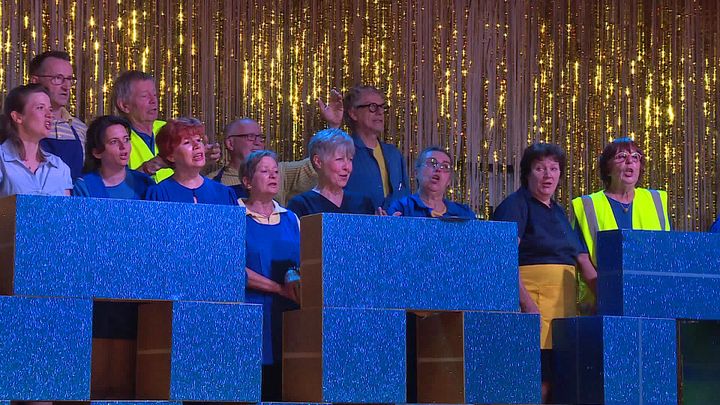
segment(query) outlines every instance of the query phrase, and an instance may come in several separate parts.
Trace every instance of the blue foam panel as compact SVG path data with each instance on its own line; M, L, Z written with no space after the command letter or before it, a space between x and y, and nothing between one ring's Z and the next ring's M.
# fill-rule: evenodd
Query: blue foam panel
M325 308L323 312L323 340L322 344L323 372L323 398L325 402L364 403L380 403L405 402L406 394L406 317L404 311Z
M0 369L0 398L23 401L60 400L72 400L76 401L89 400L90 388L92 300L46 298L0 297L0 323L4 331L0 344L0 358L2 362Z
M606 316L559 319L553 322L553 349L556 365L554 398L558 403L619 404L678 404L677 386L676 327L675 320Z
M63 297L84 297L130 299L220 301L242 302L244 298L245 219L243 208L228 206L85 198L75 198L19 195L0 200L0 244L4 258L0 270L0 291L4 294Z
M255 402L260 401L262 334L262 306L247 304L229 304L194 302L174 302L173 307L171 375L170 400L202 401Z
M329 405L329 403L324 403L304 402L260 402L256 404L259 405L325 405L325 404Z
M91 401L89 405L182 405L182 402L178 401Z
M404 311L344 308L314 308L310 309L285 312L283 327L283 401L300 402L359 403L387 403L406 402L406 316Z
M720 235L703 233L662 232L617 230L598 233L598 314L609 315L663 318L720 319L720 300L708 299L717 295L720 285Z
M538 315L515 313L464 312L465 391L466 403L505 403L509 404L524 403L540 403L540 319Z
M322 306L335 307L439 310L479 310L518 311L518 262L516 225L512 223L481 221L477 220L454 222L423 218L386 217L360 215L323 214L302 218L302 263L303 289L308 283L321 286L322 290L309 289L303 296L303 308Z

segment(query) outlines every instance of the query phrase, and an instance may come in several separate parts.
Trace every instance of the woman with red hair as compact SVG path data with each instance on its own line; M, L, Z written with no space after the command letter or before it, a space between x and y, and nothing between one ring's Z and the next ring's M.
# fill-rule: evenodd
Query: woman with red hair
M204 126L199 120L192 118L180 118L175 120L171 120L158 132L156 139L158 150L158 156L165 160L175 172L171 177L148 189L146 200L211 204L232 205L237 205L237 196L231 188L209 179L199 174L205 165L205 145L207 140L204 131Z

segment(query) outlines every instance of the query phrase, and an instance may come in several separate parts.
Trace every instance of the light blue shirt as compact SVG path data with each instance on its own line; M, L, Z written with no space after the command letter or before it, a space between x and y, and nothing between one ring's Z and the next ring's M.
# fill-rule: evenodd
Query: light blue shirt
M11 143L7 141L0 145L0 197L4 197L19 194L64 196L68 190L73 188L69 167L58 157L52 154L42 151L46 161L41 162L36 171L32 173L23 163Z

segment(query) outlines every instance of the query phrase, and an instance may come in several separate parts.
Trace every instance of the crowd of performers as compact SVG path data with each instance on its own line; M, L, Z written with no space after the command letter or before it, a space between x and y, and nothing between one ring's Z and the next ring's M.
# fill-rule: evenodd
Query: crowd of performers
M388 107L383 94L372 86L355 86L343 95L333 89L327 104L318 99L320 114L329 126L310 138L306 160L280 163L276 154L265 148L265 134L257 121L247 117L227 123L222 140L228 161L220 167L221 146L209 143L202 122L193 118L158 120L157 84L151 75L137 71L124 72L113 82L112 103L118 114L98 117L88 126L65 109L76 80L67 52L49 51L35 57L30 64L30 83L11 89L4 101L0 137L0 197L22 194L131 199L243 206L246 210L246 249L247 301L263 305L263 400L280 400L280 345L281 311L297 307L297 273L288 278L299 265L300 217L322 212L474 220L477 215L467 206L445 198L453 176L454 160L445 149L429 145L415 158L416 192L412 193L404 158L398 148L382 141ZM629 138L620 138L606 145L598 161L604 189L572 200L574 224L570 223L564 209L553 198L566 167L566 153L555 144L537 143L528 146L521 159L521 186L495 209L492 220L517 222L519 250L519 301L522 312L541 314L542 323L540 340L544 401L551 399L552 353L551 319L593 312L597 260L596 235L599 231L617 229L670 230L666 192L638 187L646 162L642 149ZM341 129L343 121L350 134Z

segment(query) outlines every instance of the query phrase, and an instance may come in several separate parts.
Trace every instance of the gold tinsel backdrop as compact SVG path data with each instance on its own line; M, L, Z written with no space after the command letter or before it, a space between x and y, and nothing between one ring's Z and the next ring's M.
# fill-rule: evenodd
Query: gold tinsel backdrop
M151 72L158 80L162 117L192 115L205 120L210 136L220 138L223 125L237 116L258 118L269 138L269 145L285 159L302 159L307 138L322 126L314 99L327 97L330 87L345 89L357 83L374 84L384 91L392 108L388 116L386 141L397 144L410 162L420 148L437 143L448 148L457 162L453 197L468 203L484 217L519 184L519 159L525 145L534 140L559 143L568 153L568 169L557 196L566 207L571 198L600 188L596 157L612 137L630 136L641 144L649 160L642 184L669 191L673 226L681 230L705 230L715 216L718 163L717 127L720 8L715 0L561 0L344 0L267 1L257 0L207 1L67 0L0 0L0 88L2 92L27 80L28 61L45 49L64 49L71 53L78 80L71 110L87 121L100 114L111 112L108 93L118 72L133 68Z

